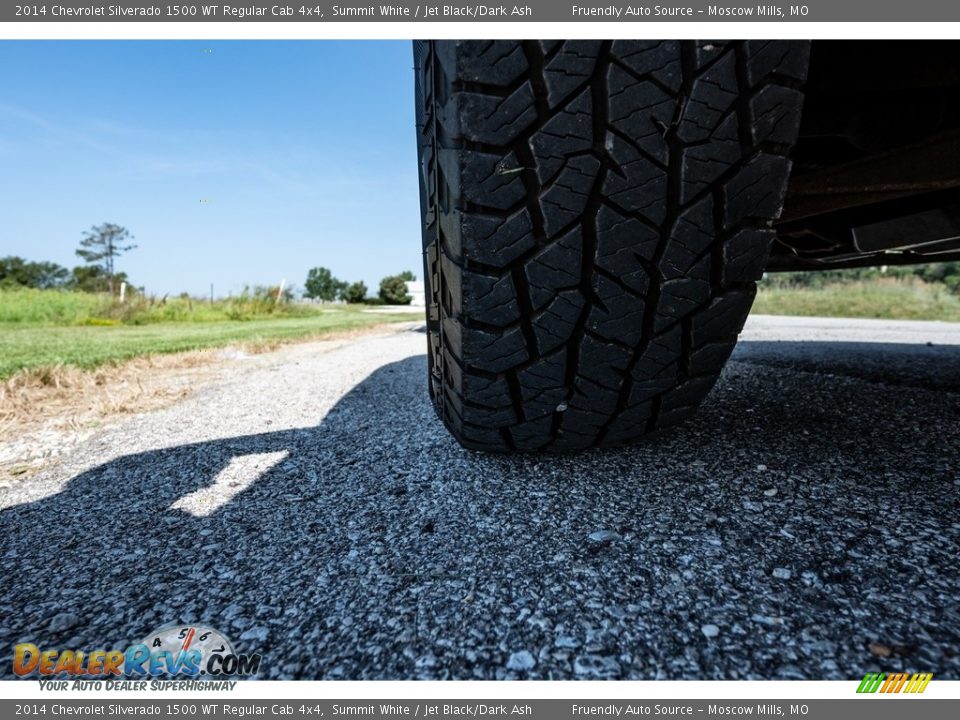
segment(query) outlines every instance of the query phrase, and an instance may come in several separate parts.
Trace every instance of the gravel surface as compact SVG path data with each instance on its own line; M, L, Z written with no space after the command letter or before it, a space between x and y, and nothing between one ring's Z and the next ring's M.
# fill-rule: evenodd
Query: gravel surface
M453 444L426 399L424 334L411 325L336 346L294 345L262 357L173 406L102 431L37 476L0 488L1 670L8 674L14 642L62 648L122 648L164 623L197 622L221 629L242 651L263 653L262 675L277 678L860 678L867 670L931 671L939 678L960 678L960 325L752 317L734 358L694 422L643 447L578 455L502 457L470 453Z

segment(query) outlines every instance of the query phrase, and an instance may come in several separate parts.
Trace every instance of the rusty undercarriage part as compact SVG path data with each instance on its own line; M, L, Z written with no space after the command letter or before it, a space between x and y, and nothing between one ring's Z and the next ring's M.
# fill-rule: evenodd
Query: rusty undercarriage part
M778 224L778 236L768 267L769 271L866 266L880 264L906 264L960 258L960 131L952 130L929 140L842 165L798 175L791 183L783 216Z
M960 130L951 130L924 141L871 156L865 159L798 175L791 181L783 214L780 223L789 225L793 221L847 209L874 205L909 196L960 187Z
M778 236L771 253L768 270L824 269L960 259L960 60L955 43L843 43L814 41L799 140L793 156L794 166L783 214L777 224Z
M883 208L866 207L876 213L840 212L794 228L780 228L766 270L774 271L819 270L907 264L960 260L960 192L953 192L949 198L938 194L927 196L914 196Z
M778 236L767 270L792 270L867 266L879 264L896 265L960 258L960 130L950 130L922 143L909 145L864 159L799 175L791 182L783 215L778 224Z

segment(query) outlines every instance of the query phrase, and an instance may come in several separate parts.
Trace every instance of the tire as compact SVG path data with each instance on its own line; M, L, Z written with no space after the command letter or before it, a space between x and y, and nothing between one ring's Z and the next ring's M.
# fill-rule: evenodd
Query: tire
M572 450L632 443L687 419L710 391L731 352L748 313L774 237L772 222L781 212L790 166L788 154L797 135L809 44L773 41L717 43L617 41L433 41L415 43L417 123L427 307L429 387L439 417L463 446L489 451Z

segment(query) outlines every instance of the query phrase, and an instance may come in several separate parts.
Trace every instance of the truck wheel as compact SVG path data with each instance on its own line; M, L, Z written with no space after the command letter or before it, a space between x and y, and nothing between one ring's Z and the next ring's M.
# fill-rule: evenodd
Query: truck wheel
M432 41L415 43L417 122L425 267L430 395L443 422L464 446L488 451L567 450L628 444L688 418L711 389L731 352L748 313L774 237L772 222L781 212L790 166L788 155L798 130L809 44L802 42L651 42L617 41Z

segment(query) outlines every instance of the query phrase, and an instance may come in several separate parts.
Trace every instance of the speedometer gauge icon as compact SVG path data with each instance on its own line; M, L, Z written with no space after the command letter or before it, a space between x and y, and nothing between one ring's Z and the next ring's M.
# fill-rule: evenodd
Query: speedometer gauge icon
M214 653L222 656L235 655L232 645L228 639L220 632L212 628L200 625L170 625L158 629L146 636L142 641L152 653L170 652L175 657L181 652L200 651L202 660L199 667L205 667L207 658Z

